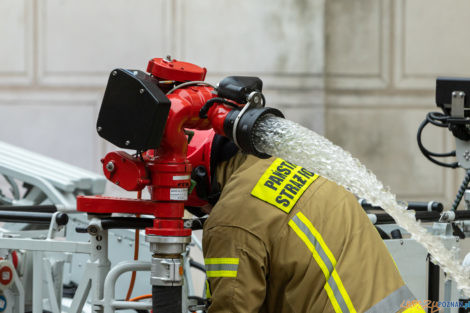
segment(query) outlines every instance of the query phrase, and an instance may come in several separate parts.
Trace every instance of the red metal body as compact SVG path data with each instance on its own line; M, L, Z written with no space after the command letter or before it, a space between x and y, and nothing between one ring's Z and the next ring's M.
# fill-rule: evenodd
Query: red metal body
M209 130L198 130L194 131L194 135L191 141L188 146L188 159L194 168L201 165L206 169L209 186L211 182L211 152L212 144L214 139L215 133L212 128ZM194 188L188 199L186 206L201 207L208 204L208 202L199 198L197 195L196 188Z
M207 70L196 65L190 63L173 60L158 58L154 58L148 62L147 72L158 78L165 80L171 80L180 82L191 81L204 81Z
M111 181L129 191L138 191L148 186L151 196L151 200L143 200L97 197L77 197L77 210L92 213L118 213L151 214L155 216L154 227L146 229L146 234L165 236L190 236L191 230L183 227L184 204L188 199L188 190L190 185L191 165L188 160L187 153L188 141L184 129L189 128L203 130L213 128L215 132L224 135L223 124L227 114L233 109L222 105L215 105L209 110L207 119L201 119L198 112L208 100L214 97L213 88L204 86L190 86L178 89L168 96L171 102L171 106L165 127L163 138L156 153L147 153L143 156L143 160L121 151L109 153L103 160L103 167L106 177ZM204 80L206 70L189 63L173 61L169 62L161 59L154 59L149 62L148 71L158 78L180 81ZM112 172L107 167L108 162L113 162Z

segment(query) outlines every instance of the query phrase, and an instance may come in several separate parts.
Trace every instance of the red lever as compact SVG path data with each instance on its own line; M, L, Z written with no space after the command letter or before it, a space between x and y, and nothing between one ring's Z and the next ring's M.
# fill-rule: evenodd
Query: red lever
M196 65L190 63L178 61L167 57L166 59L160 58L155 58L149 61L147 69L147 72L160 79L165 80L171 80L179 82L194 81L204 81L207 70Z

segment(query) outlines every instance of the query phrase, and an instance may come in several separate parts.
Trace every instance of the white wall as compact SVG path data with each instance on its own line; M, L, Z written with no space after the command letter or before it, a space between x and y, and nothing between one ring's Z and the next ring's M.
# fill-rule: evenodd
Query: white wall
M324 64L323 25L323 1L286 1L280 0L242 1L126 0L36 0L0 0L0 139L95 171L100 171L99 159L112 147L99 139L95 132L96 118L109 72L115 67L145 69L150 58L170 55L178 59L195 63L208 69L207 81L216 83L225 76L241 74L260 76L265 84L265 91L269 105L282 109L288 117L323 132L324 126L323 75Z
M470 59L467 54L470 42L468 33L470 2L462 0L452 1L452 4L436 0L363 0L359 1L329 0L326 4L325 26L326 108L326 136L349 150L369 167L403 200L440 200L449 205L455 195L463 171L447 169L434 165L421 155L416 142L416 131L428 111L439 111L434 100L435 79L438 75L470 77ZM429 127L424 134L424 142L431 150L441 152L452 150L454 145L453 138L448 130Z

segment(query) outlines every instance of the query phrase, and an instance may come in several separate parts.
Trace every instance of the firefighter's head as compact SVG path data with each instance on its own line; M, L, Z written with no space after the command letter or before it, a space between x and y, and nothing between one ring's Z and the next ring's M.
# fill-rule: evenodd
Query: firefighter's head
M189 198L184 207L194 215L199 216L206 214L210 207L214 205L219 199L221 188L216 179L216 171L217 165L232 158L238 152L238 147L227 138L219 135L211 129L209 130L188 130L190 142L189 141L187 155L193 169L191 177L192 181L196 184L189 196Z

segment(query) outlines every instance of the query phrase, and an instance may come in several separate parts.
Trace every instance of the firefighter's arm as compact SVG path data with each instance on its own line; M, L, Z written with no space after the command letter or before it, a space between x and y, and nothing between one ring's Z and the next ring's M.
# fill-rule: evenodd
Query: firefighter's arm
M208 313L234 312L258 313L264 301L266 293L266 282L268 270L268 259L264 243L258 238L249 232L237 227L217 226L204 231L203 242L203 248L208 284L206 284L209 289L205 294L210 295L211 301Z

